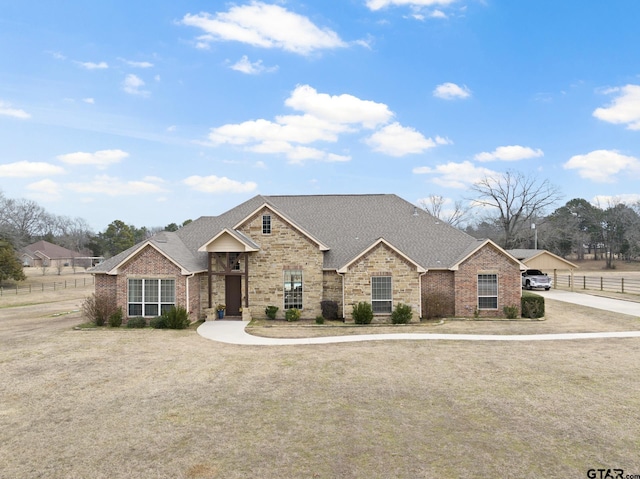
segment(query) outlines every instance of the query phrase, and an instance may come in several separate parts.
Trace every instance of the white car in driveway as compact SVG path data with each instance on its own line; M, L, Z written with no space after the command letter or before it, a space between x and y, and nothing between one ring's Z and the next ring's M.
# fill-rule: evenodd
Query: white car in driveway
M533 269L528 269L522 273L522 287L526 289L530 290L534 288L543 288L546 290L550 289L552 285L552 281L547 274L543 273L539 270Z

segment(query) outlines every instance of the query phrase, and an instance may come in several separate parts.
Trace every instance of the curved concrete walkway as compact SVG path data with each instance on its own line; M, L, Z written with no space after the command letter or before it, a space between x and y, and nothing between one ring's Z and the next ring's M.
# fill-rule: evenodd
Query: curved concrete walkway
M567 333L523 335L494 335L415 333L376 334L288 339L280 338L269 338L254 336L245 332L245 327L249 322L216 320L203 323L197 330L198 334L207 339L230 344L243 345L256 345L271 346L339 343L362 341L404 340L443 340L466 341L532 341L565 340L608 338L627 338L640 337L640 331L587 333Z
M207 339L230 344L245 345L269 345L273 346L284 345L318 344L341 343L361 341L404 340L444 340L467 341L537 341L591 339L602 338L625 338L640 337L640 331L613 332L573 333L539 334L529 335L494 335L415 333L375 334L287 339L283 338L269 338L254 336L246 333L245 328L249 322L216 320L203 323L197 330L198 334ZM540 292L546 298L634 316L640 316L640 303L558 290Z

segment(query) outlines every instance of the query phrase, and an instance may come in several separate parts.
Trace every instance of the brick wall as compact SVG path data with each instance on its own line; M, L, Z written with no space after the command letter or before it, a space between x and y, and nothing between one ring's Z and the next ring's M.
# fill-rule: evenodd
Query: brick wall
M343 317L344 312L342 303L343 299L343 292L342 285L343 277L335 271L323 271L323 300L334 301L338 304L338 317Z
M416 267L408 262L389 247L381 243L351 265L344 277L345 297L345 317L346 321L352 321L352 307L359 302L371 302L371 277L375 275L392 276L392 301L393 307L399 303L410 305L413 311L412 321L419 321L420 301L420 280ZM376 315L376 320L386 321L390 316L386 315Z
M447 270L429 270L422 278L422 287L423 317L428 317L436 313L445 317L455 316L455 299L456 301L454 272Z
M176 305L184 307L197 317L200 309L199 288L199 280L193 277L189 285L190 293L190 304L187 306L186 293L187 278L182 276L179 268L151 246L147 246L121 268L117 276L96 275L95 295L106 295L114 300L117 306L121 307L126 317L128 310L128 279L144 278L157 279L175 279L176 293Z
M266 318L264 310L269 304L279 307L278 318L284 318L284 269L301 269L303 273L303 305L302 318L312 319L321 314L320 302L323 298L323 253L319 247L270 210L266 209L259 212L237 229L260 245L260 250L249 254L249 302L252 318ZM271 214L271 234L262 235L262 214ZM224 281L220 292L224 298Z
M477 313L482 317L504 317L503 306L516 306L520 309L521 287L521 275L518 264L492 245L488 244L460 265L459 270L455 272L455 288L456 296L455 315L462 317L472 317L477 306L477 274L497 274L498 284L498 308L494 310L481 310Z

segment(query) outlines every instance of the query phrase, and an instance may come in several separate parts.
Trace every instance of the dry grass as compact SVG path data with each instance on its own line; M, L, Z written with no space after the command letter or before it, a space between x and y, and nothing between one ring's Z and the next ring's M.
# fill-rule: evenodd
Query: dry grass
M120 330L74 331L72 326L82 321L77 313L52 317L52 313L69 311L81 297L54 303L45 313L40 306L0 308L0 477L77 478L281 478L558 477L585 477L589 467L622 468L627 473L640 473L640 339L521 343L415 342L374 342L315 346L255 347L225 345L200 338L194 331ZM455 332L484 332L488 329L561 327L561 317L573 314L558 303L547 301L548 321L532 323L461 322L448 325ZM637 319L572 306L578 319L593 328L638 329Z

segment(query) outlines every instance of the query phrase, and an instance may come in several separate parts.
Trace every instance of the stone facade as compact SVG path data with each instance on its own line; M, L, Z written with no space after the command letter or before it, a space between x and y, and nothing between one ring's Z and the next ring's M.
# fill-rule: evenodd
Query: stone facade
M301 270L303 277L303 301L302 318L312 319L321 314L320 303L323 299L323 254L318 245L279 216L270 210L265 208L247 220L237 229L260 246L260 251L249 253L249 304L253 318L266 318L264 310L269 304L279 307L278 318L284 318L284 270ZM262 218L264 214L271 215L271 234L262 234Z
M359 302L372 302L371 281L371 276L390 276L392 280L392 308L401 303L411 306L413 311L412 321L420 321L420 275L417 271L417 267L406 260L385 244L380 243L352 264L344 276L345 314L345 320L352 321L352 307ZM385 321L389 319L389 314L376 315L376 320Z
M503 310L504 306L517 306L520 311L521 291L521 275L517 262L490 244L489 244L476 252L459 265L459 269L455 273L454 281L455 289L455 316L462 317L471 317L476 313L481 317L500 317L504 316ZM477 310L478 302L478 274L496 274L498 282L498 309Z

